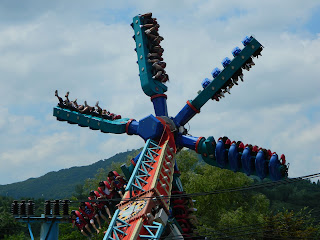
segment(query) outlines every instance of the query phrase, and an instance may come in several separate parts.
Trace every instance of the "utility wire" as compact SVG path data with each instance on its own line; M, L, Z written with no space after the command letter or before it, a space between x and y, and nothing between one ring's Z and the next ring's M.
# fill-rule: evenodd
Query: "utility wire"
M85 200L70 201L72 202L70 203L88 202L92 202L111 201L118 202L123 201L121 202L130 201L140 201L150 199L172 199L184 197L193 197L209 195L213 195L217 194L234 192L251 190L266 187L272 187L284 184L294 183L303 180L305 180L313 178L320 177L320 173L314 173L316 174L312 174L295 178L293 178L281 180L274 182L269 182L257 184L241 187L237 187L224 189L216 190L209 192L203 192L193 193L189 194L185 193L177 195L170 195L172 196L165 195L154 197L140 197L138 196L130 198L126 198L120 199L122 198L107 199Z

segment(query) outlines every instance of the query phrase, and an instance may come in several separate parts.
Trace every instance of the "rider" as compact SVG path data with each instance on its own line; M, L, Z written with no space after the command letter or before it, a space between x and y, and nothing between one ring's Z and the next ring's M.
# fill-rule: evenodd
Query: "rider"
M125 191L126 185L127 183L123 176L121 176L115 171L110 171L108 174L108 181L110 182L111 188L117 191L121 197L122 198Z
M98 192L100 193L100 197L97 199L107 199L108 201L108 206L111 212L114 212L115 208L115 207L120 201L115 200L115 199L120 197L116 191L114 191L114 190L107 181L100 181L99 183Z
M94 217L97 221L99 226L99 229L101 229L101 223L99 217L99 216L96 212L92 206L89 202L81 202L80 204L79 211L81 212L85 219L87 218L94 229L95 229L98 235L100 231L97 229L94 221Z
M71 213L71 217L73 225L72 226L73 229L76 226L83 235L89 237L87 233L84 230L85 227L87 231L92 234L91 230L87 222L84 218L79 211L77 211L73 210Z
M107 219L105 215L106 214L108 215L109 219L111 219L111 215L110 211L108 207L108 203L107 202L103 202L99 201L100 202L92 202L92 205L96 208L98 213L99 213L100 217L107 221ZM92 190L91 190L89 194L88 200L97 200L100 196L99 192Z

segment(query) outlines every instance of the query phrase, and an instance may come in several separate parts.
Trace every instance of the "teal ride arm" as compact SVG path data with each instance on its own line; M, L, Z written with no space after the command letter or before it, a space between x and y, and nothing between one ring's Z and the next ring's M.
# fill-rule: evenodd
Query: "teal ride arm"
M230 63L229 65L225 67L221 73L210 82L210 84L197 95L194 100L187 101L187 103L182 110L178 113L174 119L175 123L179 126L183 126L189 121L198 113L199 113L202 106L217 93L224 88L230 78L235 75L237 71L241 69L242 67L253 54L257 52L261 51L262 46L255 38L251 37L250 41Z
M147 43L148 41L146 35L141 27L143 24L142 17L138 15L133 18L133 27L135 35L136 49L138 58L139 72L141 84L142 89L147 96L152 96L158 94L162 94L167 91L167 87L160 82L153 79L151 70L153 65L148 61L148 55L149 51L147 47Z
M93 130L99 130L104 133L110 133L119 134L126 133L126 125L129 120L129 118L125 118L114 120L107 120L99 117L95 117L90 115L82 114L81 113L58 107L54 107L53 112L53 116L54 116L60 121L66 121L71 124L77 124L82 127L88 127Z
M224 68L222 72L204 89L200 92L200 93L191 103L196 109L200 110L200 108L220 90L225 84L245 63L262 45L254 38L252 36L252 38L248 45L241 51L239 55L236 56L226 68Z

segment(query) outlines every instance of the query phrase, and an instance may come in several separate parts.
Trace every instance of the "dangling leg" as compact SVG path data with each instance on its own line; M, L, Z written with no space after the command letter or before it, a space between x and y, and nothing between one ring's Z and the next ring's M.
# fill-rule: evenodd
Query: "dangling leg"
M104 215L104 211L102 210L100 210L100 216L103 220L107 222L108 220L106 216Z
M96 228L96 226L94 222L94 219L90 219L90 222L93 228L96 230L96 231L98 235L100 231Z
M105 205L105 208L109 218L109 219L113 218L111 216L111 214L110 210L107 205Z
M99 214L96 214L95 217L97 221L99 228L100 230L101 228L101 222L99 216Z
M92 233L92 232L88 224L86 224L85 227L88 231L91 235Z
M119 191L118 192L121 198L123 198L123 195L121 190Z
M99 101L97 101L95 106L97 109L97 113L98 111L99 115L102 115L102 110L100 106L99 105Z
M82 228L80 231L84 236L89 237Z
M60 104L63 105L64 103L62 98L58 96L58 90L55 90L55 95L58 99Z
M66 97L66 101L69 102L70 102L68 97L69 95L69 91L68 91L65 96Z

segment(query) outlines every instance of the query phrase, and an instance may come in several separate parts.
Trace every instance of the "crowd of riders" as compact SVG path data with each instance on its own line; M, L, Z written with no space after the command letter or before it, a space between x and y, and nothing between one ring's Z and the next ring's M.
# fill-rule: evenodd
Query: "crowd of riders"
M121 115L118 115L110 112L105 109L102 109L99 105L99 101L97 101L94 107L87 104L87 101L84 101L84 105L79 105L76 98L74 101L70 101L69 98L69 92L67 92L65 96L65 100L64 100L58 95L58 91L56 89L55 93L56 98L57 97L59 101L58 106L62 108L69 109L69 110L78 112L84 114L90 115L96 117L100 117L104 119L111 120L121 119Z
M73 227L77 227L84 236L88 236L92 234L92 228L99 234L100 230L102 229L101 224L101 218L106 222L110 221L117 207L116 206L120 201L123 196L127 183L126 179L115 171L111 171L108 173L108 177L107 181L101 181L99 182L97 190L91 190L88 197L88 201L81 202L78 210L74 210L71 212L71 216Z
M161 47L160 42L165 39L161 36L160 36L158 31L160 26L157 21L157 19L152 17L152 13L147 13L142 15L141 16L141 20L142 18L143 25L141 25L141 30L145 33L148 40L147 44L146 44L149 51L148 56L147 54L148 59L147 61L152 64L151 72L154 80L159 81L165 84L168 80L169 82L169 77L165 70L166 66L166 62L162 61L164 60L162 54L163 56L164 49Z

